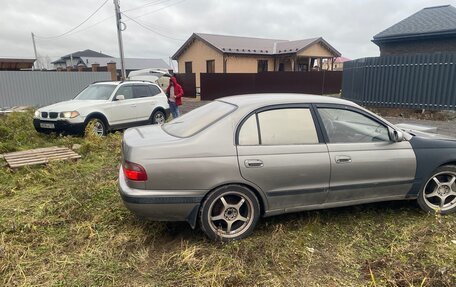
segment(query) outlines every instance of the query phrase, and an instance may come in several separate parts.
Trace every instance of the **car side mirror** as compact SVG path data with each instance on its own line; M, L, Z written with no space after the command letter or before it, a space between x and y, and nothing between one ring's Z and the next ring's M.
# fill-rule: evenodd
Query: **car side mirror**
M115 98L116 101L121 100L125 100L125 99L124 95L117 95Z
M404 137L404 135L402 131L390 128L389 127L390 139L395 142L399 142L403 141Z

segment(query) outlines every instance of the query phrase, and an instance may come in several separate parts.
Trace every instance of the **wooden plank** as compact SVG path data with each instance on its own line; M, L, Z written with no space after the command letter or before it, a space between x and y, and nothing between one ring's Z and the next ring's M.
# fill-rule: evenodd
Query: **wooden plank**
M38 154L33 156L29 156L10 158L4 158L8 161L17 161L30 159L37 158L43 158L56 156L63 155L72 155L77 154L71 151L61 151L63 152L48 154Z
M72 153L64 153L62 154L58 154L50 156L43 156L31 158L27 158L11 160L7 160L8 163L15 163L28 162L32 162L38 160L51 160L55 158L57 158L68 157L77 155L78 157L78 154Z
M11 168L15 168L24 166L29 165L43 164L48 163L51 161L63 160L72 159L78 159L82 157L79 155L77 156L65 157L60 159L44 160L39 160L34 162L22 163L14 164L10 165Z
M65 147L49 147L47 148L41 148L30 150L3 154L4 158L9 166L13 168L19 167L27 165L31 165L47 163L51 161L73 159L77 159L82 157L72 150Z
M13 157L6 156L5 159L9 161L12 160L23 159L27 158L42 157L57 155L58 155L66 153L70 153L74 154L74 152L67 150L61 150L63 151L53 152L47 152L36 154L30 154L22 156L17 156L17 155Z
M16 152L8 153L4 154L4 156L13 157L26 155L35 154L46 152L50 152L63 150L67 150L67 148L63 147L53 147L49 148L42 148L30 150Z

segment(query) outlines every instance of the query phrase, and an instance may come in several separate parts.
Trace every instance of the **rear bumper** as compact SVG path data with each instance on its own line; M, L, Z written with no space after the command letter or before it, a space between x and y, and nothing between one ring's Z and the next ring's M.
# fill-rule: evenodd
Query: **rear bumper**
M203 191L175 191L171 190L161 191L156 191L136 189L128 187L122 168L120 168L119 175L119 192L122 200L125 207L138 216L157 221L186 221L194 228L196 224L196 220L198 215L199 207L203 197Z
M79 134L83 133L84 129L84 123L71 123L65 120L51 121L47 121L35 118L34 120L33 118L33 124L35 128L38 132L65 132L73 134ZM44 124L53 124L55 128L49 128L41 127L42 122Z

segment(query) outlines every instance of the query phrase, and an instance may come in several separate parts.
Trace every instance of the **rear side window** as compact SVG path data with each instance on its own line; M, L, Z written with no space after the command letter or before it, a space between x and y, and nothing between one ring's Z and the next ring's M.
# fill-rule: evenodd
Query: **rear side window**
M239 132L239 145L282 145L305 144L314 144L319 142L315 126L310 110L307 108L285 108L283 109L277 109L260 112L251 116L243 124Z
M151 96L153 96L157 95L161 93L161 91L157 86L151 85L146 86L148 87L149 91Z
M142 85L134 85L133 88L133 94L134 98L142 98L151 96L150 91L147 87L148 86Z
M178 137L190 137L203 130L214 123L218 121L225 116L233 112L237 107L231 104L219 101L214 101L185 114L163 125L162 127L165 131L171 135Z

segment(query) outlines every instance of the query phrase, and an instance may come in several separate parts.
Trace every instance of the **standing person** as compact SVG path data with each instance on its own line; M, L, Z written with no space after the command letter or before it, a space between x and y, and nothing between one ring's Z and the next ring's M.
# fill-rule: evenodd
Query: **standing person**
M179 111L178 106L182 105L182 101L183 91L182 87L178 84L176 79L174 76L170 78L170 82L168 87L166 91L166 95L168 96L168 101L173 118L175 118L179 117Z

